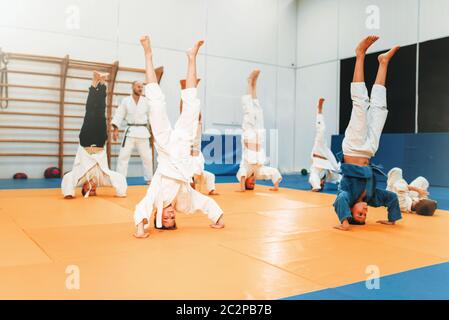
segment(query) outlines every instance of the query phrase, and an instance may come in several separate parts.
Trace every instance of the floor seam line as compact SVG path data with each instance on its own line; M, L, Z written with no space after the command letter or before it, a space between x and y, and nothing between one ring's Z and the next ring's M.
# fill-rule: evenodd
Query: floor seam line
M313 280L285 269L281 267L268 262L259 258L246 254L234 249L218 244L218 246L239 254L255 260L263 263L290 274L300 278L306 280L315 284L319 285L321 284L317 283Z

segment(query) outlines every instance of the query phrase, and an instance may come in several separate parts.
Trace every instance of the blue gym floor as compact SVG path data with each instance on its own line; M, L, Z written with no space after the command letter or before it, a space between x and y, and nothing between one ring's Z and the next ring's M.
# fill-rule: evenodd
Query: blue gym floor
M386 276L380 278L380 288L376 289L368 290L364 281L334 288L327 289L285 298L290 300L295 299L313 300L328 299L332 300L336 299L341 300L368 300L372 299L379 300L403 299L407 300L424 299L449 299L449 262L447 262ZM56 188L60 188L60 179L30 179L28 180L0 180L0 189L25 189ZM310 189L307 181L308 177L299 175L286 175L281 183L281 187L299 190L308 190ZM429 191L433 199L437 200L440 209L449 210L449 188L437 187L431 187ZM217 176L217 183L229 183L236 182L235 176ZM144 181L142 177L127 178L129 186L139 185L143 185ZM324 190L324 193L335 194L337 190L336 186L328 184ZM261 181L260 184L266 185L270 185L270 183ZM385 183L380 183L378 187L385 187Z

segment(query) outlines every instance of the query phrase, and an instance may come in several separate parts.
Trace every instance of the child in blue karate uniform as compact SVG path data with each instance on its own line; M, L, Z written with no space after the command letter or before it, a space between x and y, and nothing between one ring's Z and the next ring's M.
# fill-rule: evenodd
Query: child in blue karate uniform
M350 224L356 224L361 225L365 224L369 206L376 207L384 206L388 208L388 220L377 221L378 223L392 225L402 218L396 193L376 188L377 175L382 174L379 168L370 164L370 160L375 154L378 148L380 138L388 113L386 102L386 90L385 85L389 61L398 50L399 46L393 48L386 53L379 55L379 67L375 83L369 98L364 78L364 63L366 52L373 43L378 40L379 36L368 36L360 42L356 50L356 61L353 82L351 86L351 95L353 102L353 107L350 121L346 130L342 146L344 158L341 167L342 178L334 207L341 224L335 228L342 230L349 230Z

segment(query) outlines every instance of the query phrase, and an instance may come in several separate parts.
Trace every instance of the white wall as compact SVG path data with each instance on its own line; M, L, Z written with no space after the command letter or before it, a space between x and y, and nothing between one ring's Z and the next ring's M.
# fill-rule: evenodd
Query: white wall
M119 59L121 66L143 67L142 53L137 40L143 34L150 34L155 48L155 64L165 66L162 87L167 96L172 121L177 118L179 102L178 80L185 77L185 51L196 39L205 38L206 44L198 61L199 75L201 79L200 96L204 104L205 129L217 128L222 129L239 127L241 121L240 96L245 92L246 78L251 69L257 67L262 70L260 81L259 96L265 110L267 129L279 129L279 140L289 145L280 152L279 166L282 171L292 171L294 164L293 134L294 130L296 42L297 22L296 0L126 0L56 0L0 0L0 46L4 51L55 56L61 57L67 54L72 58L109 63ZM12 158L0 157L0 178L10 178L14 172L25 171L33 178L39 178L46 167L57 164L54 158ZM1 152L17 152L56 153L56 145L41 144L25 145L13 145L0 143ZM26 132L0 129L0 139L13 136L19 139L30 137L46 140L56 140L56 131ZM55 126L57 118L37 118L24 120L0 114L0 124L15 123L19 120L41 126ZM49 113L56 113L56 105L11 103L9 112L33 107ZM58 98L55 93L33 92L15 89L10 91L11 96ZM138 158L131 160L129 176L140 176L143 172ZM79 10L80 16L79 28L70 28L70 14ZM57 79L39 79L41 85L58 85ZM67 126L80 127L81 119L67 120ZM10 75L10 84L25 81L20 77ZM73 101L83 101L84 96L75 94L67 98ZM73 140L77 138L77 132L69 132L65 135ZM73 106L67 112L80 113L79 107ZM65 161L66 170L70 168L73 158ZM74 152L75 146L66 146L66 152ZM120 87L119 91L129 90L125 87Z
M314 107L319 96L324 96L327 100L325 107L325 119L327 123L327 132L330 143L330 135L338 133L339 101L339 60L353 56L354 49L359 40L363 37L370 34L378 34L381 38L370 50L375 52L386 49L396 44L407 45L428 40L449 36L449 21L446 16L449 9L449 1L445 0L312 0L298 0L297 13L298 23L297 42L296 99L295 166L295 170L309 167L310 163L309 156L314 136L313 125L315 118ZM367 7L374 5L379 9L380 24L378 29L368 29L366 23L368 16L366 12Z

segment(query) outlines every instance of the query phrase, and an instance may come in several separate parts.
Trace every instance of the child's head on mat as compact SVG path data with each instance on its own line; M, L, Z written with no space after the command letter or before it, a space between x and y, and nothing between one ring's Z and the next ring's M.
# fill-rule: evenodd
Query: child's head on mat
M429 216L433 216L437 208L437 202L433 200L427 199L422 199L415 203L413 207L412 208L418 215Z
M349 224L361 225L365 224L366 219L368 211L368 204L365 202L358 202L354 204L354 205L351 209L352 219L348 219Z
M97 186L94 180L88 180L90 181L86 181L82 186L82 190L81 191L83 196L85 196L89 191L89 196L96 196L96 192ZM89 190L90 188L90 192Z
M254 175L253 175L249 177L245 180L245 189L248 190L254 190L256 181Z
M162 212L162 227L158 229L156 222L156 215L155 218L154 224L157 229L166 230L173 230L177 229L176 224L176 212L173 205L171 203L170 205L164 208Z

